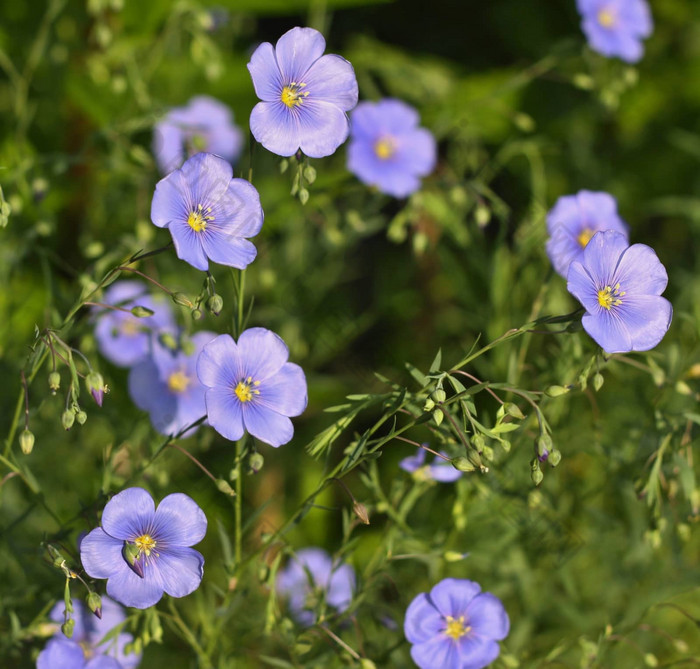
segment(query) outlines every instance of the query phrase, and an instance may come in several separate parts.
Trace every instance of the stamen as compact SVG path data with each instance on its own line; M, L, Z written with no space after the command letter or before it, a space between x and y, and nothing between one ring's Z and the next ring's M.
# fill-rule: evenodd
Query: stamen
M600 25L605 28L610 29L614 27L616 23L616 17L612 10L608 8L602 8L598 13L597 18Z
M280 97L281 101L290 109L301 105L306 97L309 95L308 91L302 91L303 88L306 87L306 83L289 82L291 83L283 88Z
M582 248L585 248L590 241L594 235L596 231L595 231L590 228L586 227L581 232L577 237L577 241Z
M204 209L202 204L198 204L196 210L190 212L187 222L190 227L196 232L200 232L205 230L208 222L214 220L215 217L210 215L211 211L211 206Z
M613 287L608 285L598 291L597 296L599 305L609 311L610 311L613 306L618 306L622 304L622 299L619 299L627 293L620 290L620 284L618 283Z
M261 392L253 387L259 385L260 381L253 382L253 378L249 376L246 380L241 380L234 389L234 392L238 399L243 403L252 401L254 395L259 395Z
M168 377L167 384L170 391L174 393L182 393L186 391L191 381L190 377L185 374L182 370L179 370L174 372Z
M137 547L141 553L144 553L148 558L155 547L157 543L149 534L143 534L135 539L134 542Z
M461 616L457 619L450 616L446 616L447 626L445 630L444 629L446 635L456 640L467 634L471 631L471 627L466 624L464 616Z
M377 140L374 145L374 151L378 158L382 160L387 160L395 154L396 150L395 141L388 135Z

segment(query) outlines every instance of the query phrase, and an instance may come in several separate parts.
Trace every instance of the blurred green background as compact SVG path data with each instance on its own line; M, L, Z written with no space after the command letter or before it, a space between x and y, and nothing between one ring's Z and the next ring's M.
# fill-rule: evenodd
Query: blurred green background
M246 66L253 48L300 24L322 29L331 53L340 53L355 65L362 100L396 96L415 106L439 143L439 167L409 201L396 201L366 188L345 170L345 146L330 158L311 161L319 174L305 207L289 194L292 170L280 173L280 159L259 147L246 150L233 170L254 180L267 216L246 281L255 300L249 324L267 327L282 335L309 380L310 401L292 442L277 451L261 445L265 467L245 480L246 549L293 513L349 442L379 417L378 409L366 411L320 462L305 454L304 445L336 418L323 410L352 393L387 392L376 372L417 392L404 362L426 371L439 348L447 370L481 337L482 344L543 314L566 314L577 306L546 258L544 215L558 197L584 188L612 192L635 241L652 245L667 268L675 322L657 351L602 364L605 383L598 393L587 387L541 403L564 459L536 490L530 480L534 420L513 434L510 454L499 452L487 475L469 474L452 486L415 482L396 465L414 449L396 440L386 446L380 459L343 479L372 515L369 527L350 527L349 500L341 486L331 486L285 538L293 548L316 544L345 555L359 573L359 596L350 611L356 622L334 631L378 667L412 667L401 627L407 603L445 576L471 578L503 599L513 627L495 667L587 667L696 666L700 656L698 574L700 494L696 485L700 378L700 278L696 253L700 235L700 2L660 0L652 5L656 28L636 69L587 50L574 0L494 0L487 2L332 0L232 0L213 3L118 0L44 0L34 3L4 2L0 7L0 185L12 213L0 236L0 420L3 436L10 434L23 368L38 328L57 327L84 290L134 252L166 245L170 235L149 223L151 197L159 176L151 153L152 127L167 109L206 93L230 105L243 132L256 99ZM0 665L30 667L45 641L44 615L63 592L63 574L51 566L41 541L61 544L74 557L77 534L94 526L104 502L127 482L148 487L158 499L173 491L188 492L207 512L211 529L199 549L208 561L203 587L177 606L196 637L208 639L215 620L227 620L219 667L359 666L352 656L321 634L305 633L284 619L284 608L270 603L263 558L255 557L242 583L229 584L224 541L233 531L231 504L191 462L170 449L134 481L131 477L163 441L127 397L126 372L99 358L85 308L65 332L70 342L98 365L111 389L100 411L85 400L88 422L66 433L59 424L65 396L50 394L42 367L29 390L30 424L37 441L31 456L20 453L16 437L6 444L0 477L19 467L36 481L36 494L17 477L0 478ZM532 390L576 382L597 348L582 332L560 336L528 335L481 358L468 371L483 379ZM168 252L148 259L138 268L173 290L197 296L204 276ZM181 443L219 477L228 477L234 447L207 428ZM142 666L198 667L180 632L168 625L163 643L148 646ZM225 309L194 323L187 308L177 313L184 328L230 331L235 295L228 270L213 270ZM477 407L488 423L497 407L479 395ZM412 495L403 525L386 509L398 507ZM218 606L226 584L236 591L224 610ZM411 439L430 441L428 428L416 428ZM469 556L450 562L448 551Z

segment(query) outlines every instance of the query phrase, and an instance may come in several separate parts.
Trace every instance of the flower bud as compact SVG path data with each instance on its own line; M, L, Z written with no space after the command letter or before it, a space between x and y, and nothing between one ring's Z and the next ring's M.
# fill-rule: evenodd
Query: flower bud
M235 496L236 493L225 479L217 479L216 482L217 487L221 492L230 496Z
M475 450L479 453L481 453L485 447L485 443L484 439L482 435L477 433L472 436L471 440L471 444Z
M85 381L88 390L97 404L100 408L102 405L105 388L103 377L97 372L91 371L87 376Z
M253 473L258 473L262 468L264 464L264 457L259 453L252 453L249 459L249 466Z
M603 375L598 372L593 376L593 385L595 392L599 391L602 386L604 382L604 378Z
M443 421L444 417L444 415L442 411L438 409L437 409L432 412L433 419L434 419L437 426L439 427Z
M180 306L184 306L190 308L194 306L191 300L185 294L181 293L173 293L171 296L173 301Z
M511 402L506 402L503 406L505 413L510 416L519 420L524 420L525 416L519 407L515 404Z
M472 464L468 458L462 456L460 457L454 458L450 461L453 467L460 471L465 472L471 472L475 471L476 467Z
M88 594L87 603L90 610L95 614L98 619L102 619L102 606L101 597L96 592L92 591Z
M308 164L303 171L303 176L305 180L308 184L313 184L316 179L317 174L315 168Z
M191 313L191 315L192 319L196 321L201 319L202 317L202 311L199 309L193 309Z
M66 409L63 413L61 419L62 424L65 430L70 430L73 425L75 418L75 414L71 409Z
M491 218L491 212L487 207L480 203L476 208L475 213L475 220L478 227L483 229L490 222Z
M560 450L554 449L549 453L548 462L549 466L556 467L560 463L562 456Z
M34 446L35 438L32 432L27 428L25 428L20 435L19 442L20 440L20 446L22 451L25 455L29 455L32 451Z
M553 385L548 387L545 391L545 393L548 397L553 398L566 394L570 391L570 387L567 387L559 385Z
M435 403L432 398L427 398L423 407L423 411L427 412L431 412L434 408L435 407Z
M446 400L446 393L443 388L438 388L432 392L431 397L434 401L434 402L439 404L442 403Z
M48 381L49 387L53 395L55 395L57 390L61 387L60 386L61 377L58 371L54 371L49 374Z
M155 315L154 314L154 311L148 308L141 305L137 305L132 307L130 311L134 316L138 318L143 318Z
M63 633L67 638L72 638L73 632L75 626L75 622L73 618L69 618L61 625L61 629Z
M542 433L536 440L536 451L539 461L542 462L547 461L550 453L553 448L553 443L551 437L546 433Z
M531 474L531 478L535 486L539 486L541 483L544 477L544 475L540 469L535 469L537 470L532 470Z
M304 205L308 202L309 198L309 191L305 188L301 188L298 192L299 201L300 201L302 205Z
M87 418L87 414L84 410L79 410L75 415L75 420L79 423L77 424L82 425L86 422Z
M223 299L219 294L214 294L208 299L206 304L207 308L213 315L218 316L223 308Z
M177 340L174 335L168 332L161 332L158 337L159 342L166 348L169 350L174 351L177 349L178 345Z
M138 577L143 578L144 574L143 568L144 562L144 556L138 546L135 544L125 541L122 550L122 555L127 564Z
M369 526L370 522L368 512L366 507L361 503L355 500L353 504L353 511L362 523Z

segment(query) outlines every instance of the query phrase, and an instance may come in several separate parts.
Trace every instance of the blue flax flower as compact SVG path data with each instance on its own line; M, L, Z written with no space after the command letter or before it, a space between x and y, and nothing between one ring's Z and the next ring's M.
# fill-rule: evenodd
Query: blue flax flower
M332 54L323 55L326 46L324 37L315 29L295 27L279 38L274 48L269 42L261 44L253 54L248 66L257 96L262 100L253 109L250 119L250 128L255 139L271 152L283 156L290 156L300 150L308 156L316 158L332 154L348 137L349 123L346 113L358 103L358 87L352 65L342 57Z
M399 463L400 468L420 478L442 482L454 482L462 476L462 472L453 467L450 461L435 457L430 465L425 465L426 453L424 449L419 447L417 453L413 456L402 459ZM443 451L441 454L447 456Z
M127 606L144 609L156 604L161 598L164 592L174 597L183 597L194 591L202 581L204 560L202 555L190 547L202 540L206 532L207 522L205 514L191 498L181 493L170 494L161 501L157 509L150 494L142 488L132 487L117 494L106 504L102 516L102 526L91 531L82 541L80 547L81 560L87 574L93 578L107 579L107 595Z
M652 16L646 0L577 0L577 8L582 17L582 28L591 48L606 57L618 57L627 62L634 63L640 60L643 54L642 40L650 36L653 30Z
M277 577L276 589L279 594L288 598L289 606L293 616L302 625L309 626L316 622L319 605L322 601L339 613L345 611L351 603L356 582L354 570L347 564L332 560L328 553L320 548L311 547L299 550Z
M420 178L426 176L434 169L436 161L436 141L429 131L418 126L420 120L416 109L399 100L387 99L375 103L361 102L351 115L352 127L348 153L348 169L365 183L395 197L405 197L420 188Z
M583 190L576 194L560 197L546 216L547 229L550 236L546 243L546 250L554 268L563 278L567 277L569 266L573 260L580 260L584 249L595 233L599 231L615 230L628 237L628 225L618 216L617 203L614 197L607 193Z
M245 238L256 236L263 224L263 213L258 192L248 181L233 177L232 167L226 160L208 153L200 153L186 160L183 166L158 182L152 202L151 217L154 224L159 227L166 227L170 230L178 257L200 270L208 271L209 261L242 269L255 259L257 251L254 245Z
M129 392L136 406L149 413L152 424L159 433L166 435L174 434L206 415L205 396L205 388L199 381L196 372L196 364L198 356L205 344L214 339L217 335L211 332L199 332L192 337L188 350L171 351L154 339L151 354L130 369L128 382ZM191 429L188 436L195 432Z
M180 167L186 158L200 152L206 152L218 155L230 162L235 162L241 152L243 139L241 130L233 123L233 117L230 108L214 98L202 95L192 98L185 107L171 108L163 119L154 127L153 150L161 173L166 174Z
M288 362L289 349L278 335L264 328L252 328L243 332L236 343L230 335L221 335L206 345L198 358L197 371L200 380L207 389L205 397L209 424L225 438L234 441L240 439L245 431L264 442L277 447L290 441L293 435L293 425L289 417L299 416L307 406L307 387L304 373L298 365Z
M659 343L669 328L672 316L672 307L669 301L660 296L667 284L667 272L652 249L642 243L629 246L625 236L615 231L598 232L585 249L581 260L572 262L569 270L567 288L579 300L586 310L582 323L587 333L608 353L649 350Z
M174 320L168 303L164 301L157 301L148 294L145 286L137 281L117 281L108 288L102 302L128 310L137 305L142 306L154 312L152 316L139 318L123 311L94 309L100 313L95 330L95 336L98 347L103 356L116 365L123 367L130 367L146 355L149 349L152 333L174 330Z
M421 593L411 603L406 612L404 629L407 640L412 644L411 656L420 669L483 669L498 657L500 650L497 642L505 638L509 631L509 619L501 601L491 593L481 591L479 584L470 580L447 578L433 587L429 593Z
M120 633L110 640L102 642L103 637L115 627L125 621L126 617L123 608L107 597L102 597L102 618L98 619L80 600L73 600L74 612L72 616L74 623L72 638L65 637L60 628L39 655L37 661L37 669L133 669L139 665L142 654L124 653L124 647L133 640L132 634ZM58 602L51 611L50 618L54 623L62 623L64 619L65 602Z

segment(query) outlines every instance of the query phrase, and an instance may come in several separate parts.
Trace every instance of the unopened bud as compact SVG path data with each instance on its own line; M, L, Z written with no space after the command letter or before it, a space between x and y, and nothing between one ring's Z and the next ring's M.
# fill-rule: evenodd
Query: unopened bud
M468 458L461 456L462 457L453 458L450 462L454 468L460 471L465 472L472 472L476 470L476 467L472 464Z
M561 462L562 455L560 451L554 448L549 454L547 461L550 466L555 467Z
M569 387L558 385L553 385L548 387L545 391L545 393L548 397L553 398L566 394L570 391Z
M361 658L360 661L360 669L376 669L376 664L371 660L367 658Z
M75 419L78 423L78 424L82 425L86 422L87 418L87 414L85 411L81 410L75 414Z
M192 319L196 321L201 319L203 314L201 310L199 309L193 309L191 313L191 315Z
M446 400L446 393L443 388L438 388L432 392L431 397L434 401L434 402L439 404L442 403Z
M443 412L439 409L437 409L433 411L432 415L435 422L438 427L440 426L443 421L444 417L444 416Z
M235 496L236 493L226 480L222 479L217 479L216 482L217 488L223 493L230 496Z
M306 182L312 185L316 179L317 174L315 168L308 164L303 171L303 176Z
M134 316L138 318L143 318L155 315L154 314L154 311L148 308L141 305L137 305L132 307L130 311Z
M97 372L91 371L86 378L86 385L88 390L91 394L97 405L101 408L103 400L105 388L103 377Z
M252 453L249 459L249 466L253 473L257 473L263 468L264 462L264 458L262 454L258 453Z
M60 387L60 383L61 379L60 372L54 371L49 374L48 381L49 387L53 395Z
M167 332L161 332L158 336L158 340L161 345L168 349L172 351L176 350L178 346L177 338L171 333Z
M35 438L33 434L29 429L25 428L20 435L19 441L22 452L26 455L30 454L32 451L34 446Z
M477 433L472 436L471 440L471 444L478 453L481 453L483 450L485 445L485 441L482 435Z
M190 308L194 306L191 300L185 294L181 293L173 293L171 296L173 301L180 306L184 306Z
M73 632L75 626L75 622L73 618L69 618L61 625L61 629L63 633L67 638L72 638Z
M448 562L457 562L462 560L468 556L468 553L462 553L455 551L446 551L444 555L444 559Z
M505 413L510 416L519 420L524 420L525 416L519 407L514 403L510 402L506 402L503 406Z
M544 477L544 475L540 469L536 469L531 471L531 478L535 486L539 486L542 481Z
M551 437L546 433L542 433L536 440L536 451L539 461L543 462L547 460L551 451L553 448L553 443Z
M102 604L100 595L93 591L88 594L87 603L90 610L95 614L98 619L102 619Z
M650 667L658 667L659 662L657 658L654 654L650 653L646 653L644 656L644 660L646 665Z
M598 372L593 376L593 385L594 389L596 392L600 390L604 383L604 378L602 374Z
M481 204L476 207L475 214L475 220L479 228L484 228L490 222L491 218L491 211L484 205Z
M431 412L434 408L435 407L435 403L432 398L427 398L423 407L423 411L427 412Z
M144 556L138 546L135 544L125 541L121 552L124 559L135 574L141 578L144 578L144 572L143 568L144 564Z
M72 410L68 409L63 412L61 417L61 421L63 426L65 430L70 430L74 423L75 418L75 414Z
M223 299L219 294L214 294L208 299L206 304L207 308L213 315L218 316L223 308Z
M309 191L305 188L301 188L298 192L299 201L300 201L302 205L304 205L308 202L309 198Z
M355 500L353 504L353 511L355 514L363 524L368 525L370 524L369 516L368 511L365 505Z
M467 459L477 468L483 470L484 468L481 459L480 455L477 451L473 449L469 449L467 455Z

